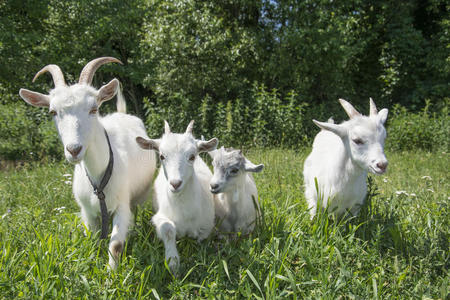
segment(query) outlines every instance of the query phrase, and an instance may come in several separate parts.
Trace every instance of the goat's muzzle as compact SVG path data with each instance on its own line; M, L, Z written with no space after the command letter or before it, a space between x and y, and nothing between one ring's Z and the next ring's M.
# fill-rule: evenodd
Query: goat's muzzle
M71 154L74 159L76 159L78 155L81 151L82 149L82 145L78 144L70 144L66 146L66 150Z

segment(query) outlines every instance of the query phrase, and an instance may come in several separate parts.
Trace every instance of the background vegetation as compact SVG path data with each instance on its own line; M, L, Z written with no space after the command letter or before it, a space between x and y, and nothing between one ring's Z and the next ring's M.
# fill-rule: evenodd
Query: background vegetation
M373 97L379 107L397 108L389 119L396 123L390 130L408 128L412 133L411 120L427 126L422 117L432 120L433 125L412 142L424 149L448 151L448 129L448 105L450 70L449 47L449 2L441 0L415 0L404 2L386 0L374 1L357 0L329 1L226 0L217 2L188 0L166 1L151 0L107 1L6 0L0 2L0 56L2 60L0 71L0 157L7 159L22 159L56 157L62 153L53 127L45 110L29 107L19 99L18 90L23 87L47 93L53 84L47 76L31 84L32 76L45 65L55 63L62 67L68 82L75 82L83 65L95 57L110 55L120 59L126 64L101 67L94 80L97 87L113 77L118 77L122 82L130 111L145 119L151 136L158 136L162 130L161 119L167 118L175 129L183 129L191 118L201 124L197 133L207 136L215 135L228 146L291 146L308 143L316 131L309 119L327 119L332 115L339 121L345 117L336 100L340 97L348 99L364 112L368 112L368 98ZM409 135L402 130L390 134L407 139ZM436 124L445 125L438 136L434 136ZM112 111L115 106L111 102L102 111ZM444 142L435 144L436 138Z

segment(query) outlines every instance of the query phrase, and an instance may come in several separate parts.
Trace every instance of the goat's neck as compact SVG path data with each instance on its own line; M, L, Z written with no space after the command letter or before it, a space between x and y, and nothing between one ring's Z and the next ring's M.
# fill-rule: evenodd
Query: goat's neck
M95 183L99 184L107 167L109 160L109 148L107 140L104 132L104 128L99 121L95 126L92 127L92 138L88 146L87 145L86 153L82 161L82 165L86 170L89 176Z
M228 200L232 206L236 206L242 203L241 198L242 200L245 195L245 191L246 187L245 182L245 175L244 175L238 180L237 180L229 191L223 193Z
M341 180L343 180L349 183L351 183L357 181L357 180L367 176L367 171L359 166L356 162L354 162L348 149L346 149L347 152L343 154L340 163L339 170L342 170L343 174L339 174L340 177L341 175Z

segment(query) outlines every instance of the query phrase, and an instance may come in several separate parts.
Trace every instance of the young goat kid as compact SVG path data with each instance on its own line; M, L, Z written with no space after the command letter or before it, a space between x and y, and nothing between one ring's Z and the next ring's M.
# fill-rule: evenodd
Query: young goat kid
M250 172L260 172L264 169L264 164L255 165L243 156L242 151L238 150L227 151L223 146L220 149L208 152L213 159L214 174L210 182L210 190L213 194L217 194L215 198L215 211L221 231L226 232L241 232L245 235L253 231L257 219L260 215L260 210L256 185L253 177Z
M342 99L338 99L351 120L336 125L332 120L325 122L312 121L322 129L317 135L314 140L312 152L307 158L304 165L305 196L308 202L311 218L315 216L319 199L322 202L320 206L339 216L349 210L352 215L357 215L363 203L367 193L367 187L366 183L367 173L382 174L386 172L388 162L383 151L386 134L384 126L388 113L388 109L382 109L379 113L372 99L370 97L370 117L363 116L349 103ZM317 179L319 196L316 188L315 179Z
M143 202L148 196L156 166L156 160L154 152L149 153L138 147L134 141L137 136L146 136L144 125L139 118L125 114L126 106L119 89L119 81L115 78L98 90L90 86L95 72L101 65L111 62L122 63L113 57L102 57L93 60L83 67L78 84L67 86L60 68L55 65L48 65L36 74L33 81L44 72L50 72L56 87L46 95L24 89L20 90L19 95L29 104L39 107L49 107L49 111L53 118L64 147L65 156L68 162L75 164L73 183L73 192L76 200L80 207L83 221L93 232L99 229L100 203L92 185L99 186L103 178L108 171L111 157L113 162L111 176L103 191L108 213L113 215L113 226L109 248L109 266L115 269L127 235L132 213L130 207ZM114 97L119 90L117 108L118 112L104 117L99 117L98 110L102 103Z
M176 237L188 236L200 241L208 237L214 225L214 204L213 197L208 188L212 173L198 154L202 152L212 151L216 148L218 141L215 137L208 141L197 140L192 136L193 120L188 126L184 134L172 133L167 122L165 120L165 132L161 139L147 139L140 137L136 138L136 142L144 149L156 150L159 154L161 167L154 184L154 209L158 212L153 216L152 221L156 228L158 237L163 241L165 248L165 257L172 272L177 274L179 265L179 257L176 245Z

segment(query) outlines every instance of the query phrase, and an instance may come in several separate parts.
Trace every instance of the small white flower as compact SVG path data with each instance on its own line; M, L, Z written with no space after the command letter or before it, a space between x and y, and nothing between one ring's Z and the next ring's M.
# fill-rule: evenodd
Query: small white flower
M433 180L432 179L430 176L426 175L427 176L422 176L421 179L429 180Z
M4 219L10 212L11 214L11 209L8 209L6 213L2 215L2 217L0 218Z
M55 208L52 210L57 211L57 214L61 213L62 211L63 210L67 207L63 206L61 207Z
M406 191L402 190L398 191L396 191L396 195L403 195L401 194L408 196L408 193Z
M64 183L70 185L72 182L70 180L66 180L65 182L64 180Z
M387 183L388 182L388 178L384 177L386 178L383 178L383 182Z

